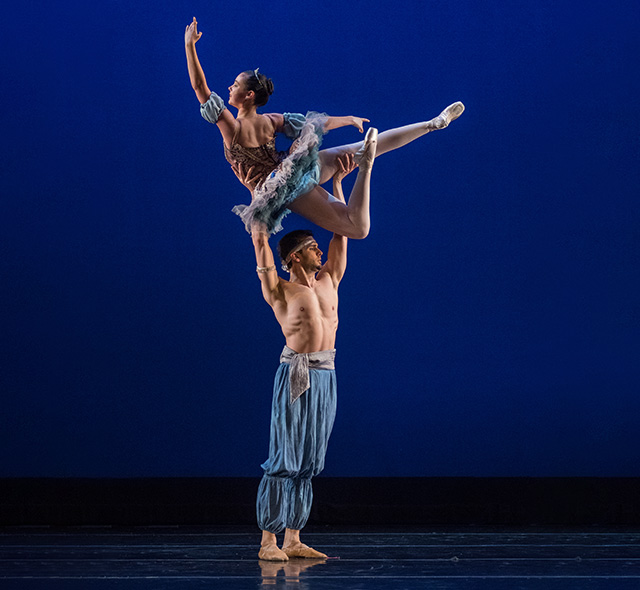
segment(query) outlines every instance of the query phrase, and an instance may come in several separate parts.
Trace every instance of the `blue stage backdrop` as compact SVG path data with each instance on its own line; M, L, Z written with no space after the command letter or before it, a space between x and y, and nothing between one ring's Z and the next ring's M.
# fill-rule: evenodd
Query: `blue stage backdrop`
M339 411L324 473L333 476L638 476L640 455L639 254L640 20L637 0L611 2L551 0L533 2L471 1L248 3L240 7L200 1L148 2L117 0L85 3L27 1L3 9L1 123L2 354L0 432L0 477L258 476L267 452L271 388L283 338L259 288L250 238L230 208L250 199L224 160L219 131L202 119L187 77L182 31L195 14L204 34L197 47L210 86L223 94L239 71L257 67L274 79L275 92L265 112L322 112L368 117L380 130L431 118L452 102L462 99L468 109L457 122L375 162L372 185L372 230L367 240L350 242L348 272L341 286L338 350ZM358 140L358 130L345 127L326 136L326 147ZM310 225L292 214L285 221L286 231ZM330 236L320 229L318 239L325 248Z

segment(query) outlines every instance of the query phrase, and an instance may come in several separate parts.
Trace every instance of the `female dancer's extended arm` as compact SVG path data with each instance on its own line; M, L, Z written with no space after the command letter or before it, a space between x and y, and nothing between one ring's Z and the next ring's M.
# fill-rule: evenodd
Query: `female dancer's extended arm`
M197 31L197 22L194 16L192 23L185 28L185 48L189 75L192 87L195 92L197 97L201 104L205 103L208 99L211 93L206 81L205 75L199 61L195 47L195 43L199 40L203 33Z
M343 117L328 117L324 126L324 131L327 132L333 129L337 129L337 128L351 125L356 127L362 134L363 130L363 123L371 120L364 118L352 116L345 116Z
M325 133L331 130L346 126L355 126L362 134L363 130L363 123L369 122L369 119L353 116L327 116L323 128ZM271 119L275 132L283 132L285 121L282 114L270 113L264 115ZM295 137L289 136L291 140Z
M203 34L197 30L197 22L194 16L192 23L185 28L185 49L189 75L192 87L200 103L203 104L209 100L211 92L207 84L205 75L198 58L195 46L195 44ZM224 109L220 115L217 124L222 134L225 141L232 136L235 119L228 109Z

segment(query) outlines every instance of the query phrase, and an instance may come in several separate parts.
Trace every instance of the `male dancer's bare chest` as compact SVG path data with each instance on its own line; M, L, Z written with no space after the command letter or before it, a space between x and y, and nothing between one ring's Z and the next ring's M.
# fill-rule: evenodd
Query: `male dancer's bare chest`
M315 283L312 287L302 285L290 284L285 293L286 306L289 314L303 313L308 316L319 319L328 319L337 314L337 310L338 300L337 293L330 280L324 280Z

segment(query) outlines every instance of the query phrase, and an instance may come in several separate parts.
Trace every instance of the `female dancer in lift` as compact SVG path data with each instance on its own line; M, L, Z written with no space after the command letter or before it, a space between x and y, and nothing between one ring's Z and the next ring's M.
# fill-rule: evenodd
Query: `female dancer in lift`
M222 98L210 90L194 46L203 34L197 30L196 17L185 29L185 47L191 84L201 105L201 114L208 121L218 126L223 138L225 156L238 176L250 174L258 180L249 206L239 205L233 209L243 220L248 231L253 220L263 221L271 234L280 230L282 218L291 210L329 231L349 238L360 239L368 235L370 224L368 183L356 182L347 204L335 199L319 185L333 177L339 167L338 158L344 154L353 153L362 171L370 173L374 157L403 146L429 132L446 127L465 111L462 102L453 103L434 119L378 133L374 127L369 129L364 141L318 151L323 134L338 127L353 125L361 132L367 119L353 116L333 117L315 113L301 114L258 114L256 109L266 104L273 91L273 82L257 70L241 72L229 88L229 104L238 110L236 119L227 109ZM282 133L294 142L288 152L278 152L275 148L275 133Z

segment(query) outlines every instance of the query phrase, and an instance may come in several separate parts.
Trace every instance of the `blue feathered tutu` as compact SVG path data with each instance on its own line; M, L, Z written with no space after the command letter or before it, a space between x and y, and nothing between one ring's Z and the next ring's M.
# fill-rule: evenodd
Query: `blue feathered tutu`
M271 235L282 229L281 221L290 212L288 206L298 197L309 192L319 183L320 175L318 156L327 115L309 111L304 119L300 132L289 150L288 154L280 163L254 191L251 205L238 205L233 208L233 212L240 216L248 232L250 231L253 220L263 222Z

